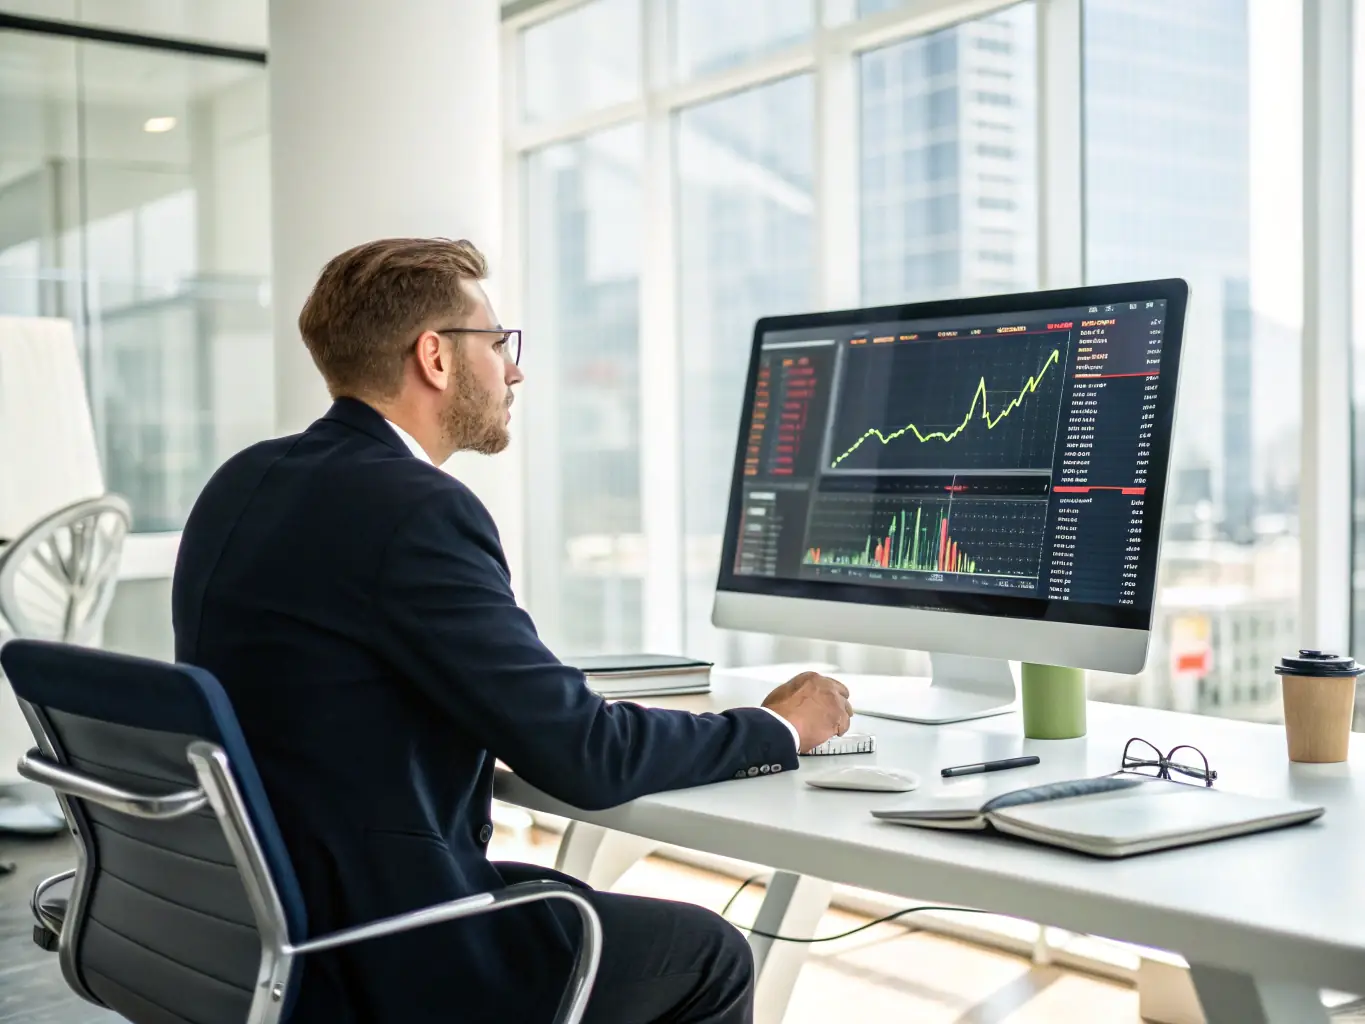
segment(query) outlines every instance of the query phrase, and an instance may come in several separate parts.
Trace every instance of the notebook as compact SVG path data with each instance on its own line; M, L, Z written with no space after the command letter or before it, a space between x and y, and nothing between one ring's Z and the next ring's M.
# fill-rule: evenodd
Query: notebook
M692 694L709 692L712 662L678 656L643 653L636 654L587 656L574 659L572 663L586 675L588 687L601 696L614 699Z
M836 736L817 746L805 752L804 756L815 756L871 753L876 751L876 737L870 734L848 732L842 736Z
M984 803L949 799L927 800L871 812L875 818L899 824L939 829L995 830L1050 845L1104 857L1117 858L1309 822L1324 814L1324 808L1294 801L1250 796L1173 782L1125 776L1104 777L1058 782L1005 793Z

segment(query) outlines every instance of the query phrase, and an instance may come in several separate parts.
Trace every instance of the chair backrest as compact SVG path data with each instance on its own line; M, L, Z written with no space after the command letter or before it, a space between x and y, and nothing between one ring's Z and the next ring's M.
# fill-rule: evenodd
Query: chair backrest
M95 642L114 592L123 544L132 519L127 501L114 494L75 502L42 518L0 550L0 616L18 637L90 644Z
M307 937L302 895L274 817L226 694L210 674L200 669L43 641L13 640L0 647L0 662L19 698L44 758L116 789L166 798L159 814L134 807L112 808L109 796L63 797L64 810L77 838L80 862L61 940L62 967L72 988L141 1024L173 1020L202 1024L236 1024L249 1019L278 1019L289 1007L277 1004L262 1017L262 987L287 996L289 963L278 963L279 948Z

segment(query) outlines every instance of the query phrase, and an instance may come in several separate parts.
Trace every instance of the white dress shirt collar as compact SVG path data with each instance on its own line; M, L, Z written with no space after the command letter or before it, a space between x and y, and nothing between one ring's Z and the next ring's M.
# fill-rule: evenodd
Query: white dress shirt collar
M395 423L385 418L386 422L409 449L415 457L428 464L434 465L431 459L419 443L409 434Z

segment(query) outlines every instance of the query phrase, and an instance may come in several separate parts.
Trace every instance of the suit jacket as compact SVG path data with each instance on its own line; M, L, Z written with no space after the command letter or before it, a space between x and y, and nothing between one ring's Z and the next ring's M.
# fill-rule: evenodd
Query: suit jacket
M454 477L416 458L375 409L343 398L303 433L255 444L226 462L205 486L184 529L172 588L176 659L208 669L222 682L239 716L302 884L313 935L509 884L486 856L495 757L543 791L582 809L604 808L650 793L798 766L792 739L784 724L760 708L701 715L607 703L589 690L581 673L560 663L539 639L531 619L516 605L496 527L480 501ZM570 966L571 940L544 906L511 909L305 959L295 1021L347 1024L549 1020Z

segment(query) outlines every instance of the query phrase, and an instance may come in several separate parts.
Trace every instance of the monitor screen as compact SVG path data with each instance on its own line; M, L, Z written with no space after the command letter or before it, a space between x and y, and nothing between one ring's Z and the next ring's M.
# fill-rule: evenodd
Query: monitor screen
M748 593L960 611L1145 629L1150 621L1186 292L1183 281L1160 282L762 319L756 326L718 587Z

